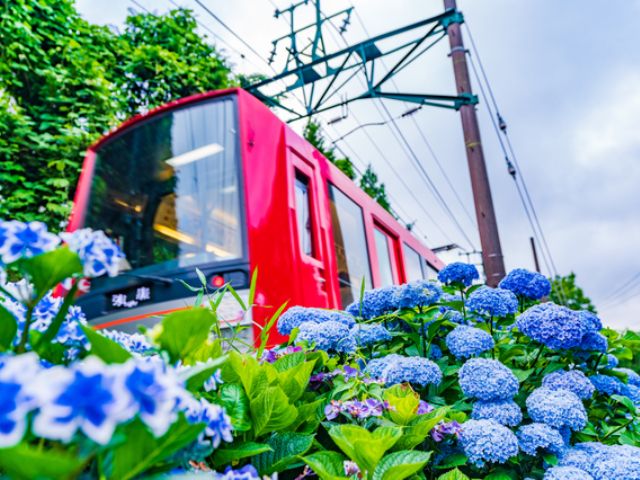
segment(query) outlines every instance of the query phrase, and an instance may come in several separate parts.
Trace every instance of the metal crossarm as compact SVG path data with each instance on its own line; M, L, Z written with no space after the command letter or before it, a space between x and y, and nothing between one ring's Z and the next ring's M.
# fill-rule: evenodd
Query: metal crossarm
M477 103L477 97L470 94L450 95L392 92L381 90L392 78L445 37L448 24L463 22L462 14L454 8L443 13L376 36L333 53L326 53L322 32L322 23L340 16L345 16L345 25L349 23L352 7L329 16L322 16L319 0L312 1L316 8L316 22L296 30L294 24L294 12L296 8L309 2L304 0L282 11L276 11L276 16L290 14L291 33L274 40L271 60L275 57L277 45L288 38L290 42L284 70L271 78L252 84L246 89L269 105L283 109L292 115L290 122L345 105L357 100L373 98L388 98L431 106L458 110L463 105ZM337 99L333 99L352 78L363 72L366 79L365 91ZM301 89L303 94L304 110L282 105L288 93ZM315 37L304 48L299 49L296 39L299 33L316 27ZM393 54L399 57L390 69L381 75L375 73L385 70L377 67L381 60ZM408 41L408 35L414 36Z

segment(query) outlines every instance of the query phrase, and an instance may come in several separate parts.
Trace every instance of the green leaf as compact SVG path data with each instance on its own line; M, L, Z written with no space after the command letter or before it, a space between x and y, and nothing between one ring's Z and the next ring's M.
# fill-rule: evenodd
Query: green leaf
M303 403L297 406L298 414L296 419L288 428L293 431L302 431L306 433L315 432L317 429L319 424L324 418L323 406L325 402L324 398L320 398L315 401L310 403Z
M389 454L380 461L373 474L372 480L403 480L416 473L424 467L429 460L432 452L427 452L406 450Z
M558 464L558 459L556 455L546 453L542 455L543 458L546 463L553 466Z
M513 369L512 371L517 378L520 383L521 383L527 380L531 374L535 371L535 367L530 369L525 370L517 369Z
M226 361L228 357L225 356L210 360L205 363L201 363L197 365L186 368L179 373L179 379L185 383L187 390L194 392L198 391L203 385Z
M304 352L296 352L294 353L285 355L278 359L273 365L275 369L279 372L283 372L299 365L303 363L306 357Z
M262 453L253 459L252 463L262 475L270 475L276 472L282 472L298 460L299 456L304 455L312 446L314 435L309 435L289 432L275 433L267 442L272 450Z
M442 460L435 468L442 469L447 469L453 467L462 466L466 464L468 459L465 454L459 453L456 453L449 455Z
M513 480L518 477L516 477L510 473L507 472L503 470L504 471L497 471L490 474L485 477L485 480Z
M389 412L391 419L396 423L400 425L407 425L411 419L415 417L419 404L420 397L412 388L405 384L397 384L385 390L383 394L383 399L387 401L392 408Z
M157 340L161 348L169 353L171 361L176 361L186 358L190 352L194 351L201 347L207 340L210 331L215 321L215 315L209 310L205 308L192 308L186 310L175 312L166 316L162 321L162 330Z
M427 414L421 415L412 420L404 429L403 436L393 448L397 450L408 450L413 448L423 442L435 425L445 417L448 411L447 407L439 408Z
M344 457L337 452L329 451L321 451L301 458L318 476L322 480L349 480L344 475Z
M110 455L106 456L102 470L107 473L107 478L117 480L127 480L137 477L151 468L160 464L171 457L177 452L195 440L205 427L204 423L192 425L186 421L184 415L180 415L177 420L162 437L156 438L141 421L137 420L121 427L121 433L125 440L114 448L110 449Z
M257 437L265 433L282 430L295 421L298 412L296 408L290 404L287 396L280 387L269 387L255 398L250 400L250 408L255 436Z
M314 367L315 361L306 362L278 374L278 382L291 403L297 401L303 394L307 386Z
M329 434L338 447L352 460L356 462L362 470L373 472L376 466L386 451L390 449L402 436L402 429L397 427L379 427L372 433L362 427L355 425L341 425L332 427L329 431Z
M101 359L106 363L111 364L124 363L132 357L132 355L118 343L96 332L92 327L85 325L80 325L80 326L87 337L91 345L91 354L96 356Z
M257 284L258 274L258 267L256 267L253 272L251 278L247 303L249 308L253 307L254 302Z
M213 463L215 467L231 464L235 464L240 460L258 455L267 452L271 451L271 447L267 443L243 442L242 443L234 444L230 447L217 449L213 455Z
M10 349L17 333L17 322L13 314L0 304L0 351Z
M73 276L73 275L82 273L83 267L78 255L70 250L66 247L61 247L49 252L29 258L21 259L11 265L16 265L19 269L28 275L36 293L36 299L38 300L44 297L47 293L64 280Z
M437 480L470 480L469 477L456 468L456 469L450 471L440 476L439 476Z
M249 399L241 385L233 383L225 383L219 388L220 400L231 420L235 432L245 432L251 430L252 424L249 414Z
M287 301L281 305L273 315L267 322L262 329L260 335L260 340L258 348L256 352L257 358L261 358L262 354L268 343L269 336L273 326L276 322L287 305Z
M24 444L19 444L10 448L0 449L0 470L11 478L22 479L58 479L75 478L84 467L85 460L69 452L58 450L43 449Z

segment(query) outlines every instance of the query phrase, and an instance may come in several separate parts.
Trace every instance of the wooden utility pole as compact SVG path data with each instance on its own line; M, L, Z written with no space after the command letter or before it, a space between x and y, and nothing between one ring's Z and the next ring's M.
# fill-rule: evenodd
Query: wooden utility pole
M505 275L505 269L488 176L486 168L474 104L461 105L460 110L465 144L481 245L484 270L489 286L496 286ZM454 20L447 27L457 91L458 95L471 95L471 86L460 22ZM444 0L445 9L457 9L456 0Z
M530 243L532 251L534 262L536 272L541 273L537 252L536 245L533 237L530 237Z

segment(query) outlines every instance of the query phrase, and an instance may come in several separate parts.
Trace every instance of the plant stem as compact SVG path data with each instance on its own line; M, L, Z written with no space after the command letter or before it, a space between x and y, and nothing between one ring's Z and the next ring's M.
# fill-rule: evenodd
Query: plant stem
M603 440L607 438L617 432L633 423L634 419L635 418L632 418L624 424L619 426L605 435L603 438Z
M464 288L462 287L461 286L460 291L462 303L463 314L465 321L466 319L466 308L464 298Z
M36 305L32 302L27 306L27 311L25 316L25 320L24 327L22 332L20 341L16 349L16 353L22 353L26 352L26 346L28 339L29 330L32 322L33 316L33 311Z
M540 345L540 347L533 362L529 366L529 368L531 368L535 366L544 348L544 345Z

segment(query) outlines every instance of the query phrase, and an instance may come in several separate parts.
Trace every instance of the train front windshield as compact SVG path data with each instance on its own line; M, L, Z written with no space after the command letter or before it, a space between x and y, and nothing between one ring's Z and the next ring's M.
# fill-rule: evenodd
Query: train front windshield
M243 258L243 229L241 212L237 121L236 104L233 97L225 97L158 115L127 130L98 148L89 202L84 224L88 227L102 230L119 244L127 258L121 265L121 271L132 270L156 274L184 267Z

